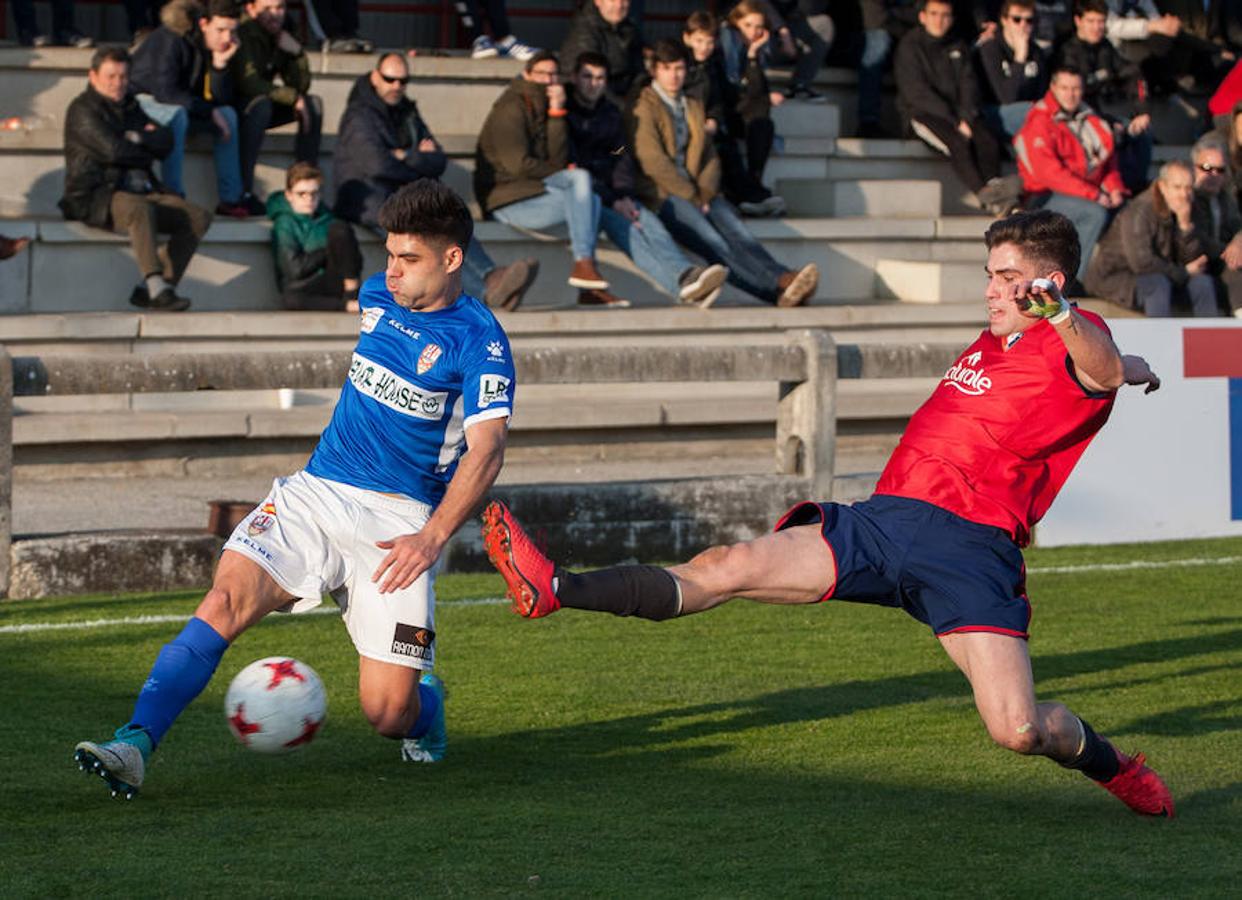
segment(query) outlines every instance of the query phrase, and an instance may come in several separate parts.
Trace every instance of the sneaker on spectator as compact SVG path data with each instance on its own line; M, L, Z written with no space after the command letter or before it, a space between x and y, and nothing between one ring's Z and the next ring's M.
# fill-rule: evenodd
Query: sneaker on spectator
M249 216L254 217L266 216L266 205L251 193L248 192L243 194L238 203L246 208Z
M705 308L711 305L719 295L721 288L728 276L729 271L724 265L714 264L706 267L694 267L686 271L681 277L678 298L681 303Z
M149 298L148 309L174 312L187 310L191 304L190 300L177 294L172 286L165 288L153 298Z
M810 263L795 272L791 270L784 273L777 281L781 292L777 301L777 306L784 308L800 306L813 295L818 286L819 276L819 269L814 263Z
M50 36L45 34L24 32L19 34L19 45L26 47L41 48L52 45L52 40Z
M95 47L94 39L77 31L76 28L56 35L56 45L83 49Z
M330 52L348 54L370 54L375 47L371 41L352 36L329 39L326 43L326 49Z
M525 293L536 278L539 268L538 259L526 258L505 266L498 266L488 273L484 280L485 291L483 299L489 307L512 311L517 309Z
M130 305L144 309L149 308L151 304L151 299L147 288L143 285L138 285L132 290L129 300Z
M568 281L569 285L584 290L606 291L610 283L599 273L594 260L589 258L576 260L573 265Z
M496 45L488 35L481 35L472 43L471 56L472 59L478 59L493 58L499 56L500 52Z
M228 202L220 202L215 209L215 214L218 216L240 219L249 218L252 214L248 206L239 199L238 201Z
M791 83L784 89L783 94L787 99L796 100L818 104L826 103L828 99L825 95L804 84Z
M738 204L739 210L745 215L754 217L782 216L786 211L786 204L782 197L774 194L769 194L765 197L744 201Z
M631 306L628 300L618 297L602 289L585 289L579 291L578 306L612 308L627 308Z
M527 45L517 40L515 36L509 35L494 44L500 55L524 62L528 60L538 53L540 48Z

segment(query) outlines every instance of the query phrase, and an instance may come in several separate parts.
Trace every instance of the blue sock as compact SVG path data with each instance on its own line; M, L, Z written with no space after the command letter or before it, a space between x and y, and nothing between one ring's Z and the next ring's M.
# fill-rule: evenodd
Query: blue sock
M408 733L407 738L421 738L428 732L438 713L441 705L440 696L427 684L419 683L418 688L420 707L419 715Z
M130 724L143 728L149 734L153 746L157 745L172 723L208 683L229 644L217 631L200 618L190 618L180 635L162 648L136 701Z

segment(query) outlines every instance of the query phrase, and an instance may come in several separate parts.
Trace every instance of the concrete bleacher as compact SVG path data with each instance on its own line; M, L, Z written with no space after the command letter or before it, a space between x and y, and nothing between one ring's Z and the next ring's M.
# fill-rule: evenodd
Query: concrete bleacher
M946 161L915 141L852 139L854 73L827 69L820 78L833 104L785 103L774 114L782 140L766 177L789 201L791 216L750 223L776 257L793 264L815 261L823 273L816 298L803 310L775 310L729 288L713 310L677 309L620 252L603 242L599 261L617 291L636 303L632 311L575 310L562 232L539 236L492 222L479 222L477 234L499 263L534 255L542 274L520 311L500 317L515 343L721 340L804 327L828 327L857 341L963 345L978 331L983 259L981 237L989 221L972 208ZM265 219L215 221L187 274L183 292L195 301L191 314L137 315L125 302L137 275L125 238L62 220L56 207L63 183L63 109L83 89L90 52L58 49L0 49L0 114L25 116L31 129L0 133L0 233L35 238L29 250L0 266L0 338L14 355L63 352L67 347L92 352L143 353L181 349L254 351L350 345L356 332L352 316L279 312ZM234 443L223 455L248 455L259 468L300 456L325 422L333 392L299 392L281 397L270 392L23 399L14 428L18 467L32 477L108 472L185 472L181 460L211 456L211 444ZM657 458L676 440L682 462L707 454L736 461L727 471L765 471L776 401L772 385L595 386L591 402L559 385L525 392L523 412L515 423L515 460ZM446 181L469 198L475 136L494 99L519 69L513 61L420 56L411 60L411 94L451 157ZM843 456L861 470L873 469L931 384L893 370L881 381L859 380L842 387ZM314 55L315 90L325 101L324 167L330 182L336 127L353 81L371 68L373 57ZM287 127L270 135L257 173L261 193L283 187L283 170L292 160L292 132ZM192 200L215 206L209 145L193 141L186 166ZM366 233L361 239L370 271L382 266L382 246Z

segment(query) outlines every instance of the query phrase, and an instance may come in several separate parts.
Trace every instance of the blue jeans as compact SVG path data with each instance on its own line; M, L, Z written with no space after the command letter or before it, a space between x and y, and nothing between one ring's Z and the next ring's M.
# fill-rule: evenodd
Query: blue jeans
M1135 298L1137 306L1149 317L1169 317L1173 315L1173 307L1176 299L1188 300L1194 317L1210 317L1219 315L1214 282L1209 274L1192 275L1183 288L1176 288L1166 274L1151 273L1137 276L1135 287Z
M574 260L593 259L600 225L601 202L599 197L592 189L590 173L584 169L563 169L543 179L546 190L543 194L500 207L493 211L493 216L499 221L517 227L536 230L563 223L567 224Z
M464 255L462 270L464 292L479 299L484 299L485 287L484 279L491 271L496 268L496 264L487 253L478 240L472 237Z
M600 223L602 229L615 244L644 272L651 276L666 291L677 298L680 290L680 277L693 265L682 252L656 215L644 207L639 206L639 217L636 224L609 207L602 207Z
M660 207L658 215L675 239L709 262L726 266L730 269L729 282L764 301L774 303L781 294L777 279L788 270L771 256L750 231L735 208L721 197L713 198L706 215L694 203L671 195Z
M1076 276L1080 284L1084 279L1091 256L1098 240L1111 218L1112 211L1094 201L1060 193L1051 193L1041 205L1045 209L1059 213L1070 219L1077 231L1080 243L1080 263Z
M1034 104L1030 101L1016 101L998 106L990 105L984 106L981 111L984 119L994 132L1003 135L1011 140L1021 128L1030 109Z
M191 123L186 109L180 105L160 103L151 94L139 94L136 98L145 114L156 123L171 128L174 138L174 148L161 163L161 180L168 189L184 197L183 167L187 137ZM228 140L221 140L213 126L211 130L216 139L213 144L213 152L217 183L218 200L222 203L236 203L241 197L242 189L238 148L238 123L236 111L230 106L216 107L226 119L230 132Z
M878 124L881 116L881 85L885 64L892 46L893 40L891 34L886 30L882 28L864 31L864 46L859 63L858 78L859 122L869 124Z

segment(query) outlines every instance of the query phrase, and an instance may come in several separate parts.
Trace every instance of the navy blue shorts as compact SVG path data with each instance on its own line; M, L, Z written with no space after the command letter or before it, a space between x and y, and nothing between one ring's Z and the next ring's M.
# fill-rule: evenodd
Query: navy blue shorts
M1020 549L1003 529L971 522L932 504L907 498L880 495L853 505L807 502L794 507L777 524L775 530L818 523L837 567L836 587L823 597L902 608L940 635L956 632L986 631L1027 638L1031 611L1025 588L1025 567Z

